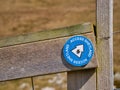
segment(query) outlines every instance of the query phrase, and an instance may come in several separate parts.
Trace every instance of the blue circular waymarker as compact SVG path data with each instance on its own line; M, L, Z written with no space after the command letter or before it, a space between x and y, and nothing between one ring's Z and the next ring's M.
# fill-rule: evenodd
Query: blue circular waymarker
M92 58L94 54L94 48L92 42L87 38L83 36L74 36L69 39L68 40L65 44L63 48L63 56L64 58L70 65L75 66L84 66L88 64Z

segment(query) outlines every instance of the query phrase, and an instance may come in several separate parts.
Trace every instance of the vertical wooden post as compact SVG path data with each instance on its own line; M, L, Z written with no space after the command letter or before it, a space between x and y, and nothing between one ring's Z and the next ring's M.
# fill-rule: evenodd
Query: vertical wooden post
M86 69L82 70L74 71L67 72L67 90L96 90L96 69L94 68L90 69ZM91 37L92 36L95 38L93 33L91 33ZM93 43L95 44L95 40Z
M113 90L113 0L97 0L97 53L99 64L99 68L97 70L97 90Z
M67 82L68 80L67 85L67 90L96 90L96 72L95 74L96 70L94 69L88 69L88 70L74 71L68 72L67 75Z

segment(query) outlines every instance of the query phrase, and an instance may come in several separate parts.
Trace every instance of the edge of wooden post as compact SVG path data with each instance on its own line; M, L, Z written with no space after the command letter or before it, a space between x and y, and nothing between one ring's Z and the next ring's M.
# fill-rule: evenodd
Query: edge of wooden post
M113 0L97 0L97 54L99 65L99 66L97 70L97 90L113 90Z

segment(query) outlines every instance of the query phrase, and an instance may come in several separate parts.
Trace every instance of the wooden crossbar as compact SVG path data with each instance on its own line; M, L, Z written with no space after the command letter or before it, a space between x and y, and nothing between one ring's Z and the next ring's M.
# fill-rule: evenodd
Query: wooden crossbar
M84 69L96 68L97 66L96 56L95 55L90 63L84 67L73 67L64 62L65 61L62 56L62 49L64 44L69 37L75 35L83 35L89 38L93 43L95 46L95 38L94 34L93 27L92 25L88 23L89 24L84 24L80 25L72 26L65 28L57 29L48 31L44 31L36 33L13 37L0 40L0 81L10 80L19 78L30 77L40 75L50 74L55 73L62 72L79 70Z

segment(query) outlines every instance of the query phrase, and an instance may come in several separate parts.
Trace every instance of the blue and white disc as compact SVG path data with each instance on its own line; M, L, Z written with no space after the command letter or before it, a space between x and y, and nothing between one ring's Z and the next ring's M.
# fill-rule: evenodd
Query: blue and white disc
M80 67L84 66L88 64L92 58L94 54L94 48L92 43L87 37L83 36L75 36L71 37L70 39L68 39L63 48L63 56L64 58L70 65L75 66L80 66Z

